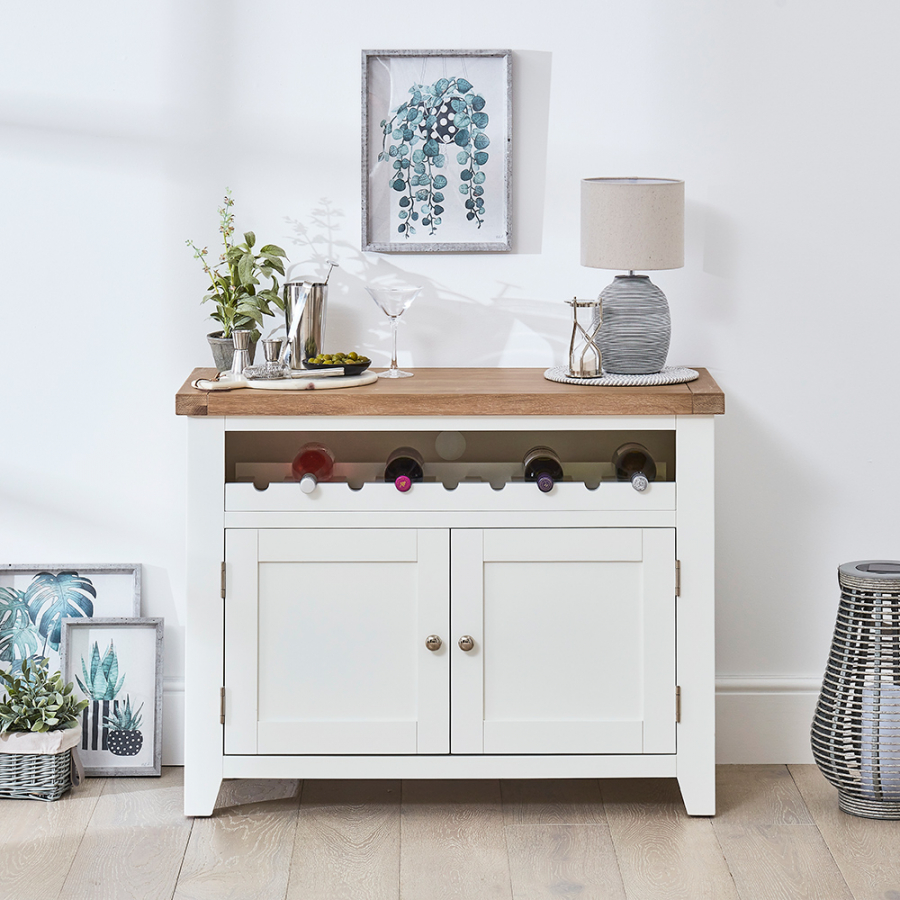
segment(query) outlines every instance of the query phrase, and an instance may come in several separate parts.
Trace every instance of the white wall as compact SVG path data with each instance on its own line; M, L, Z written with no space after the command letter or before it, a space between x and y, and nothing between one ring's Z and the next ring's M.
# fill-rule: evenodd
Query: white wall
M379 363L387 359L387 323L362 290L372 273L392 268L428 285L401 331L401 365L549 365L563 362L569 296L594 296L613 275L579 266L578 193L582 176L634 174L685 178L687 202L686 266L655 278L671 299L674 329L670 363L708 366L727 393L727 415L718 423L718 652L721 759L786 761L805 758L809 715L826 657L837 601L836 566L852 558L900 556L896 517L900 472L891 457L900 437L894 393L900 305L891 275L900 238L897 167L900 6L880 0L738 0L611 0L464 4L289 3L284 0L133 3L49 0L41 4L2 3L0 42L0 235L4 334L0 476L0 562L144 562L145 614L166 616L169 723L176 723L183 663L185 422L173 415L173 394L193 366L208 364L203 275L182 242L216 243L216 208L227 185L234 190L238 226L285 247L299 272L322 274L322 260L333 253L342 263L332 282L329 333L341 346L365 348ZM510 47L515 51L515 252L507 255L383 256L359 252L359 76L361 48ZM178 759L176 724L170 724L167 759Z

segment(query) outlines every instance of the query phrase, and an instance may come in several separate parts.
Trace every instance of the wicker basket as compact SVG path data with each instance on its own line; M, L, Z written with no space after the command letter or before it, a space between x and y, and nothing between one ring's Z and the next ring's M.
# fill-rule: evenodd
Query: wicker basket
M68 749L58 754L18 754L0 753L0 798L9 799L32 799L48 801L56 801L72 786L72 750Z
M838 789L840 809L848 813L871 818L900 819L900 562L880 561L860 561L841 565L838 572L841 597L830 655L812 725L811 741L814 758L825 778Z

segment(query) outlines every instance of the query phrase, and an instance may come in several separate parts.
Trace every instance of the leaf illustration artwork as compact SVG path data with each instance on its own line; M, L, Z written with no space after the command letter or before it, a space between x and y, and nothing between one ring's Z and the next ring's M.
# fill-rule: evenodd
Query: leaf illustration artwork
M0 662L17 663L19 667L24 659L37 655L39 636L31 618L25 592L3 586L0 590Z
M54 650L58 651L61 637L61 620L65 617L92 617L96 591L90 579L75 572L62 572L57 575L46 572L36 574L24 594L30 616L44 640L44 651L48 645Z
M383 133L382 150L378 156L379 162L389 162L391 167L390 186L397 195L399 225L397 231L407 239L417 233L416 222L429 229L428 234L434 236L450 204L461 203L466 219L480 229L484 221L486 176L482 168L488 162L490 139L486 132L490 117L485 111L486 101L464 77L440 78L432 85L413 84L409 89L411 99L393 110L391 118L380 122ZM444 193L448 186L448 155L459 167L460 185L449 201Z
M122 688L125 678L124 674L119 680L117 655L111 639L110 644L101 659L98 644L95 640L92 648L90 668L90 672L83 657L81 661L84 682L76 674L76 680L79 687L86 696L95 701L110 701L114 699Z

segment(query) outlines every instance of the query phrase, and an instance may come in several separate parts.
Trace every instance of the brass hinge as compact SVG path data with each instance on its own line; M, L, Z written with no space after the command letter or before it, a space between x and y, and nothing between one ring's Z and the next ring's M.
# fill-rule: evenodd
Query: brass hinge
M675 560L675 597L680 596L681 586L681 567L680 560Z
M226 563L223 561L221 564L221 598L225 600L226 594Z
M676 723L680 723L681 717L681 690L680 686L676 686L675 693L675 719Z
M226 690L224 686L220 690L220 724L225 725L226 696Z

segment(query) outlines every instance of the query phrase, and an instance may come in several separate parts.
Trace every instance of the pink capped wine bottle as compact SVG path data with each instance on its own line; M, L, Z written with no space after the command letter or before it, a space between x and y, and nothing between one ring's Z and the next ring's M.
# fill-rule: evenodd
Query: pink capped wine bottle
M396 488L402 492L408 492L414 482L422 482L424 475L424 463L421 454L412 447L401 447L394 450L389 456L387 460L384 477L385 482L393 482Z

